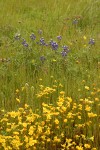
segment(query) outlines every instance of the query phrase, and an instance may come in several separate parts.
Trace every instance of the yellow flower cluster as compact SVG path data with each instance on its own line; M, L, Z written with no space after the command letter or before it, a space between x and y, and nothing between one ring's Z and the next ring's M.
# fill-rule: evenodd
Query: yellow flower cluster
M58 150L56 149L65 150L98 150L99 146L100 139L98 131L100 131L100 125L99 120L100 116L99 112L100 108L99 98L97 94L95 97L88 97L84 98L76 99L66 96L64 91L60 91L59 94L57 101L55 104L51 104L42 102L41 108L41 114L38 110L37 114L29 105L25 104L24 107L20 107L15 111L8 112L4 111L5 110L0 111L0 150L38 150L38 149L42 150L53 149ZM49 87L43 88L45 87L41 87L41 90L37 96L40 97L50 94L56 91L55 89Z
M37 95L38 98L40 98L44 96L48 96L47 95L52 93L56 91L54 88L48 87L47 87L43 89L43 86L41 86L41 90Z

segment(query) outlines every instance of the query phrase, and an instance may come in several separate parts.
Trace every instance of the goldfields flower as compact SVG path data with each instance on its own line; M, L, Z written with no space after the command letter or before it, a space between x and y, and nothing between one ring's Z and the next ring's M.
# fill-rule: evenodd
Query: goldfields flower
M96 96L95 101L99 101L99 97L98 99Z
M56 123L54 124L59 124L59 120L57 119L56 118L54 122Z
M78 119L81 119L81 116L78 116Z
M63 95L66 93L63 91L61 91L60 94Z
M61 108L64 113L67 109L66 107L62 106Z
M76 146L76 150L83 150L83 147L81 146Z
M26 104L23 106L25 106L25 110L26 109L30 106Z
M37 131L40 133L42 132L42 127L38 125Z
M19 104L20 103L20 99L18 98L16 98L16 100Z
M94 136L90 137L90 140L93 141L94 141Z
M66 138L66 143L71 143L72 141L72 139L70 139Z
M29 138L29 146L34 146L37 142L37 140L33 139L33 137Z
M29 139L25 134L24 139L24 140L27 144L29 140Z
M19 89L16 89L16 93L19 93Z
M85 89L87 90L91 89L87 86L85 86Z
M14 135L19 135L19 132L13 132Z
M66 119L64 119L63 122L65 123L69 120Z
M88 144L84 144L84 147L88 149L92 147Z
M24 128L25 127L26 128L28 124L28 123L23 122L22 124Z
M34 133L34 127L32 126L30 126L28 134L31 135Z
M67 100L71 103L72 102L72 98L71 97L67 97Z
M61 141L56 135L54 138L54 142L61 142Z
M85 36L83 36L83 39L86 40L88 38Z
M91 118L97 117L97 114L95 114L92 112L90 113L88 113L88 117Z
M81 136L85 141L86 137L84 134L81 134Z
M86 104L85 109L86 111L90 111L91 109L91 107L87 105Z
M12 111L8 113L12 118L14 118L18 116L19 116L19 112Z
M50 142L52 140L49 138L48 137L47 142Z

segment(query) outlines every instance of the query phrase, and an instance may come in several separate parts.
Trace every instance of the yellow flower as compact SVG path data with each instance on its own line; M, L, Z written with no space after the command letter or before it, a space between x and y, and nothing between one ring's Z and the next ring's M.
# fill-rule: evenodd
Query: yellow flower
M54 59L51 61L55 62L58 60Z
M37 140L33 140L33 138L29 138L29 146L34 146L37 142Z
M84 144L84 147L88 149L89 148L90 148L92 147L88 144Z
M97 114L95 114L91 112L92 113L88 113L88 117L90 118L97 117Z
M29 140L27 136L25 134L24 138L25 138L24 140L27 144Z
M83 150L83 147L79 146L76 146L76 150Z
M59 120L57 119L56 118L54 122L56 123L54 124L59 124Z
M19 112L12 111L8 113L12 118L14 118L18 116L19 114Z
M54 142L61 142L61 141L56 135L54 138Z
M73 115L70 111L67 115L67 118L73 118Z
M91 139L90 140L94 141L94 136L93 136L89 138Z
M63 106L61 108L63 112L65 112L67 108Z
M50 142L51 139L49 138L48 137L47 142Z
M27 134L32 135L34 131L34 130L33 126L30 126L29 131L29 133Z
M99 98L95 98L95 101L99 101Z
M16 89L16 93L19 93L19 89Z
M61 91L60 94L63 95L66 93L63 91Z
M63 86L60 82L59 87L63 87Z
M38 125L38 132L41 133L42 131L42 127Z
M28 124L28 123L23 122L22 124L24 128L26 128Z
M87 86L85 86L85 89L87 90L91 89Z
M83 39L86 40L88 38L85 36L83 36Z
M19 135L19 132L13 132L13 134L18 135Z
M26 110L29 106L30 105L25 104L25 108Z
M72 141L72 139L67 139L66 137L66 143L71 143Z
M43 135L41 136L42 140L45 140L46 137L47 136Z
M85 109L86 111L90 111L91 109L91 107L87 105L86 104Z
M65 124L67 121L67 119L62 120L64 121Z
M20 99L16 98L16 100L19 104L20 103Z
M3 118L2 120L1 118L1 122L7 122L9 120L7 118Z
M72 98L71 97L67 97L67 100L71 103L72 102Z
M81 119L81 116L78 116L78 119Z
M85 135L81 134L82 138L85 140L86 139Z

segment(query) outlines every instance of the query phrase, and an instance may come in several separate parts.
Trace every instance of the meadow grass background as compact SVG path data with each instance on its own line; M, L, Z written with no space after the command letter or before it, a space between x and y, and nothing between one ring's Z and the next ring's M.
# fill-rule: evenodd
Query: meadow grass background
M16 110L20 107L22 107L26 104L29 104L32 108L35 113L38 107L40 115L42 110L42 103L52 104L55 106L59 96L59 91L65 91L65 96L72 97L78 105L81 102L77 101L82 98L84 99L88 97L93 100L100 97L98 92L100 88L100 9L100 0L41 0L23 0L0 0L0 108L9 111ZM42 46L36 43L43 37L47 44L52 39L58 43L59 47L57 51L52 50L50 46ZM64 58L61 54L62 46L68 45L70 52ZM99 114L100 111L97 105L92 106L95 113ZM22 44L23 37L25 39L29 46L25 48ZM37 38L33 42L30 38L30 36L33 32ZM51 90L47 88L47 94L49 98L45 97L45 92L44 90L47 86L52 88ZM90 39L94 39L95 44L89 44ZM98 136L96 145L98 149L100 148L98 142L99 136ZM15 36L19 34L20 40L16 40ZM57 38L61 34L62 38L60 42ZM46 59L42 61L40 59L42 55ZM42 29L42 34L37 33ZM57 89L56 90L53 95L53 89ZM42 97L41 93L44 94Z
M51 76L55 76L53 80L57 80L57 83L62 83L67 94L73 96L78 96L77 89L81 88L81 84L82 80L86 80L87 84L89 85L93 83L99 84L99 75L100 71L98 62L100 61L99 40L100 40L99 25L99 19L100 13L99 9L100 3L99 1L88 0L80 1L67 1L61 0L49 1L37 1L33 0L25 1L20 0L16 1L12 0L10 1L6 0L5 2L2 0L0 2L0 59L8 59L8 62L4 61L5 62L0 61L0 106L14 109L15 89L21 89L27 82L30 87L33 86L38 93L38 87L41 82L39 79L42 78L42 84L47 85L52 85ZM31 32L35 34L38 42L40 37L44 37L45 41L50 41L50 39L57 41L56 36L61 35L63 40L60 42L60 46L59 51L61 51L61 45L67 45L71 51L65 59L50 51L49 48L43 48L46 50L40 51L41 48L35 44L30 40L30 36ZM31 52L27 52L30 50L24 50L21 42L13 40L16 33L21 34L21 38L25 38L32 50ZM88 43L90 38L94 38L96 43L95 45L91 46L90 47ZM47 57L45 62L41 65L40 58L41 55ZM80 21L75 26L72 21L76 19ZM38 35L38 30L43 30L43 35ZM84 40L84 36L86 36L86 40ZM52 62L55 58L56 62Z

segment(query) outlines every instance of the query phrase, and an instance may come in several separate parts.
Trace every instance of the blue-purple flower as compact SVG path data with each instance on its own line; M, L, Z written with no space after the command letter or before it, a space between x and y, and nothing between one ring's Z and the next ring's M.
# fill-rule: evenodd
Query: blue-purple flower
M62 36L60 35L56 37L58 38L57 39L60 41L62 38Z
M67 52L63 51L62 50L61 54L64 58L67 54Z
M62 46L63 51L67 52L68 53L70 51L68 47L69 46L63 45L65 46Z
M22 44L23 46L28 47L28 42L27 44L25 39L23 39Z
M30 36L31 39L34 40L36 39L36 37L33 32Z
M64 45L63 47L62 45L62 49L63 49L61 53L63 57L66 56L67 56L67 55L70 51L68 47L69 46Z
M50 45L52 49L53 50L57 50L58 49L58 45L57 42L56 42L51 39L50 44Z
M45 41L43 37L41 38L40 39L40 43L41 45L45 45Z
M90 46L91 45L94 45L95 43L94 39L91 38L89 41Z

